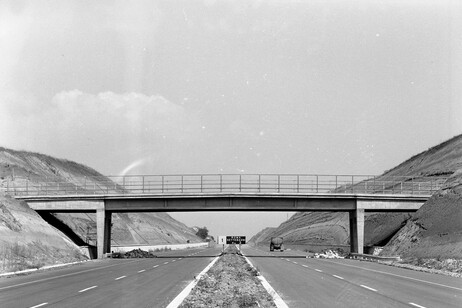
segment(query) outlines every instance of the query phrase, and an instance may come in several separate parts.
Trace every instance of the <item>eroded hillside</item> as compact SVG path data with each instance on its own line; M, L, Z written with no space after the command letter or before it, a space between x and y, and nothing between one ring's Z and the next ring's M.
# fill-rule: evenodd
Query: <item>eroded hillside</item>
M460 203L457 193L449 193L448 185L453 185L448 182L444 191L435 196L414 215L407 213L367 213L365 219L365 246L384 245L394 236L394 245L390 244L386 250L390 253L399 253L407 251L405 246L413 247L418 245L405 244L419 241L422 247L421 253L427 250L423 247L429 247L443 238L451 243L462 241L462 236L459 232L462 220L456 221L462 212L462 207L455 205ZM294 215L287 221L271 232L254 240L257 244L267 245L271 236L282 236L287 244L306 246L307 249L314 250L318 247L330 246L349 247L349 228L348 215L343 213L301 212ZM411 158L394 168L387 171L381 176L376 178L376 182L394 176L405 176L410 179L433 180L444 179L453 174L451 181L457 183L459 176L454 173L462 167L462 135L459 135ZM428 225L444 225L452 231L445 235L445 231L437 232L430 237L425 235L429 229ZM412 238L411 234L418 229L420 239L397 240L397 236ZM360 192L365 183L355 186L355 191ZM406 234L399 232L406 224L406 229L411 229ZM425 221L426 231L417 225ZM456 220L448 217L456 217Z

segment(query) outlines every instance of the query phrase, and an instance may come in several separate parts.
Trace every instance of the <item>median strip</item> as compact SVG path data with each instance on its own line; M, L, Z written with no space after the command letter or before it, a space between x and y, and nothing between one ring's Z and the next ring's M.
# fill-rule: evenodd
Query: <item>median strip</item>
M90 287L85 289L83 289L77 292L82 293L92 289L97 288L96 284L95 286Z

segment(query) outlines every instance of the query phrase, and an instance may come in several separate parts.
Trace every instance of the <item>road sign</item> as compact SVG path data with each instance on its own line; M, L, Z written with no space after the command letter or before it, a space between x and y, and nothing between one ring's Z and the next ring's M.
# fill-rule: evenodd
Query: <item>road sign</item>
M217 243L220 244L226 244L226 236L218 236Z
M226 244L245 244L246 242L246 237L244 236L226 236Z

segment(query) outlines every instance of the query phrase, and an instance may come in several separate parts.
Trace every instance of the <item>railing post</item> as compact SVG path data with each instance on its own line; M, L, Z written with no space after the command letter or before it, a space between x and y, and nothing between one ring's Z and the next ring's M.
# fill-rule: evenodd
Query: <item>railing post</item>
M352 181L351 185L352 193L354 193L354 176L352 176Z
M280 193L280 176L278 173L278 193Z
M222 183L222 174L220 174L220 192L224 191L223 190Z
M200 175L200 184L201 194L203 191L203 175Z
M338 187L338 177L336 174L335 179L335 189L339 188Z
M242 188L241 186L242 182L241 174L239 174L239 192L241 192Z
M145 191L145 177L143 174L142 179L142 193L146 192Z
M258 178L258 192L261 192L261 176L259 173Z
M161 190L163 194L164 192L164 177L162 174L161 179Z
M123 193L124 195L126 190L125 183L125 176L123 176L123 180L122 184L123 188Z
M299 193L300 189L299 185L300 183L300 177L301 176L297 175L297 193Z
M181 193L185 192L184 191L184 175L181 175Z
M316 175L316 193L320 192L319 191L319 182L318 175Z

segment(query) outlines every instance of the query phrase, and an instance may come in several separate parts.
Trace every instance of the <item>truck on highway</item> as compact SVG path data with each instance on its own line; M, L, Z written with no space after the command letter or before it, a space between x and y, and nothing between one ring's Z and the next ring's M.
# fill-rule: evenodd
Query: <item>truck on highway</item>
M270 246L270 251L279 250L282 252L284 250L283 243L283 238L281 237L271 237Z

